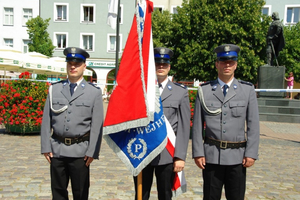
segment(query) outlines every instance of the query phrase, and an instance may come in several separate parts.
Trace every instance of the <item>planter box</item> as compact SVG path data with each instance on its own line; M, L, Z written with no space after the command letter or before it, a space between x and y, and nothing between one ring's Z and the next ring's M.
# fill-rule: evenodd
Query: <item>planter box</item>
M38 133L40 132L40 128L42 128L40 126L26 127L14 125L5 125L6 131L6 132L13 133L19 133L23 135L25 134Z

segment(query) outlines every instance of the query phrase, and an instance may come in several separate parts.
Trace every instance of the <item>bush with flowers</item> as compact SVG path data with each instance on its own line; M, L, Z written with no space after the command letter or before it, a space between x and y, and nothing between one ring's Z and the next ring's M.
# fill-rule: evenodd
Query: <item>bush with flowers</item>
M27 132L34 132L34 131L38 132L42 121L43 112L43 108L47 97L48 88L50 84L45 82L32 81L28 80L31 73L25 72L19 76L20 80L11 80L1 84L0 95L0 124L5 125L7 132L19 132L23 134Z
M190 120L190 127L192 128L193 123L194 109L195 99L196 101L197 90L189 90L189 94L190 106L191 115Z
M195 101L197 97L197 90L189 90L189 94L190 106L191 113L190 124L191 131L192 131L193 121L194 113L194 109ZM204 133L205 135L206 124L204 121Z

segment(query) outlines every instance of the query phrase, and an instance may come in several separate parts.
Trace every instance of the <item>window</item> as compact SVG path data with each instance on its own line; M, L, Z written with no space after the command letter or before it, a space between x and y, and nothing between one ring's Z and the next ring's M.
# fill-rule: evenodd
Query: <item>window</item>
M8 46L13 47L13 39L4 39L5 46Z
M271 16L271 6L265 5L262 9L262 14L264 15Z
M55 21L59 21L64 22L68 21L68 6L67 2L66 4L60 3L56 3L58 4L54 4L54 10L55 8L54 17Z
M286 10L285 19L285 23L290 24L295 24L299 22L300 16L300 5L295 5L291 6L287 5L286 6L285 12Z
M163 10L163 7L161 6L154 6L154 11L157 10L159 10L162 14Z
M32 9L23 9L23 25L26 26L26 22L31 19L32 19Z
M67 33L54 33L54 43L53 41L54 47L55 45L57 49L63 49L67 47L68 46L67 43Z
M13 25L14 17L13 12L13 8L4 8L4 25Z
M86 50L89 51L94 51L94 34L88 33L90 34L85 33L83 34L81 34L81 47Z
M30 40L23 40L23 53L28 53L29 52L29 48L28 44L30 43Z
M171 12L172 11L171 13L174 14L178 14L177 7L179 6L172 6Z
M81 18L81 22L94 23L95 23L95 17L94 13L96 13L95 10L95 5L93 4L82 4L81 7L82 5Z
M116 46L117 48L116 44L117 46L116 35L114 34L110 34L108 35L107 50L109 52L116 52ZM122 45L122 35L119 35L119 52L122 52L121 45L122 47L121 43Z

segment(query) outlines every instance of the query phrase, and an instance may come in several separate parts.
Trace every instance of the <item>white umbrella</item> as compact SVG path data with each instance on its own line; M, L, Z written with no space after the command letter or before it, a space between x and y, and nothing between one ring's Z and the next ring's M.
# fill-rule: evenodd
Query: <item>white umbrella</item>
M22 52L8 46L0 46L0 69L3 70L4 70L4 75L6 71L25 71L23 67L23 59L24 55Z

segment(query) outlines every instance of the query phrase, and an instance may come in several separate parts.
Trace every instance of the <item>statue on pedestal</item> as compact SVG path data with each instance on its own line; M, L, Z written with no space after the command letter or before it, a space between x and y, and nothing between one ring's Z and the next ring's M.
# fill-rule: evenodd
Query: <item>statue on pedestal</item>
M273 66L273 61L275 58L277 66L279 66L278 63L277 59L280 51L284 48L285 44L285 42L283 32L283 25L280 20L278 12L273 12L272 17L273 21L270 26L268 30L267 39L267 47L266 51L267 55L267 63L269 66Z

